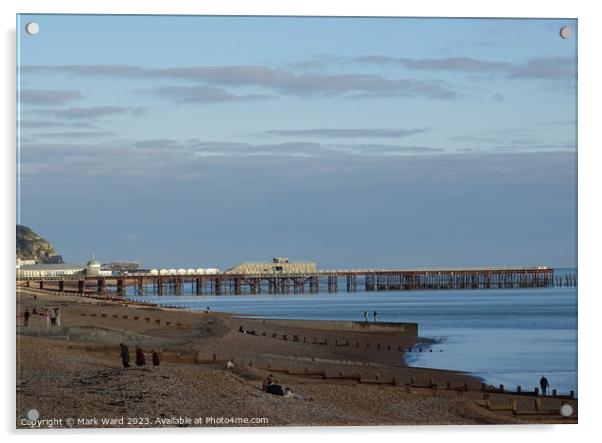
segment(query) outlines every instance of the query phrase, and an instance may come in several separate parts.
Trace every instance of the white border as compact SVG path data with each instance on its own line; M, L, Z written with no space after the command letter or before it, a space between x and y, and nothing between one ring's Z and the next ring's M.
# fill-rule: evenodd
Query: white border
M1 0L0 5L3 50L1 127L0 132L3 138L2 161L2 207L7 215L3 216L1 273L4 322L1 329L7 354L2 365L3 397L1 404L2 430L11 441L15 436L14 374L14 285L13 281L15 206L15 13L64 13L266 15L406 16L515 17L558 17L579 19L579 305L579 362L580 424L575 426L435 427L338 428L246 430L219 429L190 432L185 430L160 430L129 432L127 438L162 440L171 436L220 439L230 437L261 441L306 441L317 436L328 437L342 434L347 441L363 441L375 434L381 439L437 438L452 442L513 442L524 440L569 441L585 440L595 435L602 397L600 390L600 353L597 327L601 295L597 292L596 282L601 230L599 184L600 153L600 115L596 113L600 99L600 50L602 22L594 1L539 1L509 0L494 2L466 0L395 2L380 0L361 1L319 0L238 0L234 1L154 0L53 0ZM82 431L76 433L64 431L52 433L21 433L21 438L61 440L74 438L99 441L125 433L117 431Z

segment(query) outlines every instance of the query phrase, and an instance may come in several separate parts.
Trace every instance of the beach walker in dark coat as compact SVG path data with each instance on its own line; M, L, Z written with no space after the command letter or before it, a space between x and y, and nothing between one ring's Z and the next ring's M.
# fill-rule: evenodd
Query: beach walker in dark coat
M549 383L546 377L544 376L542 376L539 383L541 388L542 394L544 396L546 396L547 390L549 387Z
M135 361L136 365L140 367L145 365L146 363L146 357L144 352L140 346L136 346L136 359Z
M160 364L160 360L159 355L155 350L151 350L152 360L152 361L153 366L159 366Z
M122 361L123 367L126 368L130 367L130 359L129 350L126 344L120 343L120 354Z

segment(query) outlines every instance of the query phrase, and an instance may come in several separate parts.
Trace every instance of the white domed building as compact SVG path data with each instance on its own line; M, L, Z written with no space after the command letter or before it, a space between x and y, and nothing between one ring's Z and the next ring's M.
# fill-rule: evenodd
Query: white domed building
M94 258L93 258L87 262L86 267L84 271L86 276L100 276L101 274L101 263Z

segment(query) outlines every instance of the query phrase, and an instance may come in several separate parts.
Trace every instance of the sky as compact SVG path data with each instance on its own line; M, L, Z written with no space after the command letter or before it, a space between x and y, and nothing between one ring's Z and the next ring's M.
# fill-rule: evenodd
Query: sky
M19 15L18 20L18 220L49 240L68 262L84 262L93 254L102 261L138 260L146 267L230 267L244 261L261 261L284 255L293 260L315 260L320 268L392 268L525 265L576 266L577 229L576 102L577 21L573 20L138 16L69 15ZM23 30L28 22L39 23L39 33L31 36ZM561 26L571 26L572 37L564 40L559 34Z

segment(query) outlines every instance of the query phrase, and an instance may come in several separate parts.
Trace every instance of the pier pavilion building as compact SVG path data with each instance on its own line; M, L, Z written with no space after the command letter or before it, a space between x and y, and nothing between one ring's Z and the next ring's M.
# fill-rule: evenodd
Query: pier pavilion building
M246 274L308 274L317 272L316 262L292 262L286 257L274 257L271 262L245 262L227 270L224 274L235 274L239 275Z

